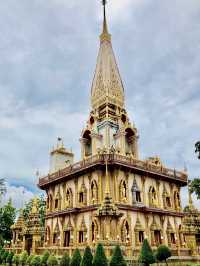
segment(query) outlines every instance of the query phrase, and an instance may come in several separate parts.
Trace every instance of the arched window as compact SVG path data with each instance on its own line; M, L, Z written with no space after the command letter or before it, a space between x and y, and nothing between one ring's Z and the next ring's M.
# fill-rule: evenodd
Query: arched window
M50 230L49 226L46 227L45 238L46 244L49 245L50 243Z
M91 226L92 232L92 242L96 242L94 241L98 240L98 225L96 221L93 221Z
M66 192L66 208L72 208L73 206L73 196L72 191L69 187Z
M79 202L82 203L84 202L84 196L83 192L80 192L79 195Z
M152 207L156 207L157 205L157 194L155 189L152 185L149 190L149 205Z
M180 202L180 195L178 191L175 191L174 194L174 205L176 210L180 210L181 205Z
M120 192L119 190L120 197L120 201L126 202L128 197L127 184L125 180L122 180L120 183L120 189L119 187Z
M79 191L78 198L79 203L82 207L82 205L87 205L87 189L84 183L84 180L81 186Z
M92 204L96 204L98 201L98 188L97 184L95 180L93 180L91 184L91 198Z
M92 145L91 136L91 132L88 130L86 130L83 135L84 145L84 155L87 157L92 155Z
M168 208L172 207L171 206L171 200L169 196L167 196L166 199L166 203Z
M53 233L53 244L58 245L60 242L60 232L58 223L57 223Z
M53 199L51 193L48 197L48 202L47 200L48 204L48 210L51 211L52 211L53 203Z
M129 224L127 220L125 220L122 225L121 234L121 236L122 242L129 243L130 239L130 229Z
M136 181L136 180L134 177L133 184L131 189L132 195L132 203L133 205L141 203L141 193Z
M127 128L125 131L125 154L128 155L135 155L135 150L134 150L135 148L134 143L135 135L134 131L130 128Z

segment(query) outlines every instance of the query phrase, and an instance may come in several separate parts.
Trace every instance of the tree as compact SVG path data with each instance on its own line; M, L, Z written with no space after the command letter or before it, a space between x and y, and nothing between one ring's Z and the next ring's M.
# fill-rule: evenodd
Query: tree
M192 180L189 185L190 191L191 193L195 193L197 197L197 199L200 199L200 179L198 178L196 178Z
M169 265L167 264L167 260L170 256L171 258L171 253L170 249L166 246L164 245L160 245L157 250L156 255L156 259L160 262L165 261L166 265Z
M45 251L42 256L41 259L41 264L42 266L46 266L47 264L48 259L50 255L51 254L47 251Z
M200 141L198 141L195 145L195 153L198 153L198 159L200 159Z
M40 256L35 255L32 259L31 262L31 266L40 266L41 265L41 261Z
M87 246L84 252L84 254L81 262L81 266L92 266L93 256L91 250L89 246Z
M65 252L62 257L60 262L60 266L70 266L70 259L69 255Z
M93 266L108 266L107 258L106 257L103 246L101 246L103 245L99 243L96 250L93 262Z
M12 265L14 253L12 252L11 251L7 257L6 262L11 266Z
M6 193L6 189L5 180L2 178L0 178L0 203L1 201L1 197Z
M58 262L57 258L53 255L50 255L48 259L47 264L49 266L58 266Z
M81 259L81 255L79 249L76 249L73 254L73 256L71 260L70 266L80 266L82 258Z
M0 263L1 265L3 261L3 257L5 250L2 248L1 248L0 253Z
M119 245L117 245L114 250L110 263L110 266L125 266L127 265L122 254L122 252Z
M14 262L16 266L18 266L20 262L20 256L19 255L15 255L13 258L13 264Z
M10 199L4 206L5 207L0 208L0 237L0 246L1 244L3 245L4 240L9 241L12 239L12 232L10 228L12 224L13 225L14 224L16 216L16 209L13 207L12 202Z
M2 258L2 261L6 263L7 258L9 254L9 252L8 251L4 251Z
M20 262L22 266L25 266L26 263L28 258L28 254L27 251L23 251L20 257Z
M151 264L155 263L155 258L152 250L149 244L147 239L145 239L142 246L139 258L139 262L144 264L144 266L149 266Z

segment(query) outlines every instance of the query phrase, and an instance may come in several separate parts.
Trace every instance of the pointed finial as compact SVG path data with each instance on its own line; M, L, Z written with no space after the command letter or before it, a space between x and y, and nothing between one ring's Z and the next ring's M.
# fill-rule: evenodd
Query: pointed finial
M106 15L106 8L107 0L102 0L103 8L104 17L103 24L103 31L100 37L101 42L106 41L111 41L111 36L108 32L107 24Z
M189 198L188 199L189 203L188 201L189 205L189 209L192 210L194 209L193 201L192 197L191 184L191 180L188 180L188 194Z

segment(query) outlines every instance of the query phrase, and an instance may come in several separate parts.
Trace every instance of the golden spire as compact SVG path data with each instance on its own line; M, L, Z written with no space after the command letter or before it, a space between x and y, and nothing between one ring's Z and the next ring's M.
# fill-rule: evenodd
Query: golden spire
M91 101L92 109L95 110L99 109L99 107L103 106L107 106L110 104L122 109L124 108L124 89L122 81L113 50L111 40L111 36L108 31L106 16L106 0L102 0L104 17L103 22L103 30L100 36L100 47L97 59L96 67L91 90Z
M106 5L107 1L106 0L102 0L103 8L104 19L103 22L103 31L101 35L100 34L100 38L101 42L106 41L111 41L111 36L108 32L107 22L106 17Z

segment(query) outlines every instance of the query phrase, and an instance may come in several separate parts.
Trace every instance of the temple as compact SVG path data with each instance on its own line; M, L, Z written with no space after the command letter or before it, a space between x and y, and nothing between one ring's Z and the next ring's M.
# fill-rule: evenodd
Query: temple
M49 174L39 179L38 187L46 192L46 202L45 235L43 240L38 238L36 243L28 229L24 236L19 228L18 223L23 224L24 222L21 216L13 229L16 233L13 242L17 243L16 236L23 241L23 249L40 254L47 249L57 254L62 254L66 250L71 255L75 248L82 250L89 244L93 249L99 242L103 243L107 256L111 254L113 248L117 243L123 248L124 254L128 257L137 257L144 239L147 238L154 249L161 244L169 246L175 256L197 254L199 245L198 230L191 231L189 227L191 220L191 212L184 213L181 204L180 191L182 187L187 186L188 178L187 172L167 168L159 157L151 157L144 160L140 158L138 143L139 134L135 124L130 122L125 106L124 88L112 46L111 36L109 32L106 17L105 2L104 5L104 15L103 28L100 38L100 46L93 80L91 88L91 109L88 120L80 136L81 156L81 161L74 163L74 154L65 148L62 139L58 139L57 145L50 154L50 165ZM38 245L31 248L30 240Z

